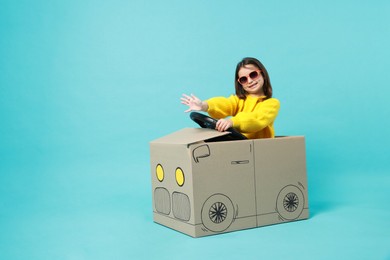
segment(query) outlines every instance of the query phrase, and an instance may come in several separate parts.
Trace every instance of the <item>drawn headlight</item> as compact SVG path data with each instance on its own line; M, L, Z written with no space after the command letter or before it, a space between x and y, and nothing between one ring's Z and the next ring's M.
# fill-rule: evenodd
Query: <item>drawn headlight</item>
M164 179L164 170L163 168L159 163L156 168L156 174L157 178L161 183Z
M182 169L181 168L177 168L175 172L176 181L177 183L180 187L184 185L185 179L184 173Z

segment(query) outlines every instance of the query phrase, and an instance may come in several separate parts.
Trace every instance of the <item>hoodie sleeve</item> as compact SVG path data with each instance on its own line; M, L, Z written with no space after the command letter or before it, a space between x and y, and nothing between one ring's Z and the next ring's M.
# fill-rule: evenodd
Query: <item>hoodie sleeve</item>
M207 100L206 101L208 105L208 114L212 117L218 119L224 118L228 116L232 116L236 114L238 109L238 102L239 102L238 98L234 95L231 96L227 98L225 97L217 97L211 98Z

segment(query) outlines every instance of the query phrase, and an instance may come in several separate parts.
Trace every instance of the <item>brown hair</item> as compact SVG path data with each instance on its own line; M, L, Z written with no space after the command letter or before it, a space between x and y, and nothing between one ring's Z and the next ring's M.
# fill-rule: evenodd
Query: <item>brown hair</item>
M238 73L241 68L251 64L259 68L260 72L262 75L264 79L264 83L263 87L264 95L265 95L267 100L272 97L272 88L269 76L267 71L263 64L258 60L255 58L247 57L243 59L237 64L235 75L235 85L236 95L241 99L246 99L246 95L248 94L244 89L240 83L238 81Z

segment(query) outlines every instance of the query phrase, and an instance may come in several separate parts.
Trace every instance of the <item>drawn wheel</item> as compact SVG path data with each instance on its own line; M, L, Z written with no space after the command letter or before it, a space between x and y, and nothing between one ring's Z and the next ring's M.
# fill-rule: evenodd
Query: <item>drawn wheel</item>
M209 212L209 217L212 222L217 224L221 223L226 219L227 215L227 209L226 205L221 202L216 202L210 207Z
M233 204L230 199L226 196L222 194L215 194L208 198L204 204L202 208L201 215L203 225L208 229L214 232L221 232L225 230L230 227L234 219L234 209Z
M290 192L284 197L283 204L284 208L289 212L293 212L298 209L299 204L299 200L298 196L294 193Z
M276 207L277 211L281 217L287 220L293 220L298 218L301 214L304 208L304 196L301 190L296 186L292 185L288 185L281 190L277 198L277 202Z

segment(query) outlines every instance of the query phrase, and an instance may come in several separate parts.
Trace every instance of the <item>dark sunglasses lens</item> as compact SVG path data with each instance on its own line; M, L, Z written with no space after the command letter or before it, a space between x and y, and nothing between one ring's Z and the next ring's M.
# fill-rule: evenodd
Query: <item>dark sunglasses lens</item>
M247 83L247 78L245 77L240 77L242 78L238 78L240 79L238 80L240 84L244 84Z
M259 75L257 71L254 71L249 74L249 75L251 79L256 79Z

